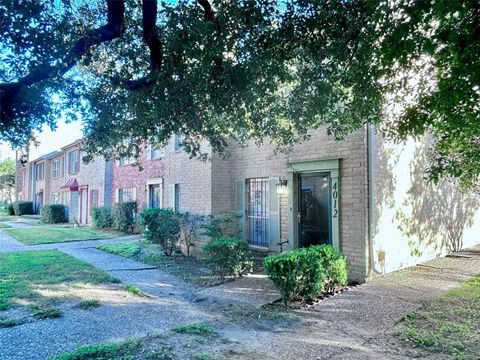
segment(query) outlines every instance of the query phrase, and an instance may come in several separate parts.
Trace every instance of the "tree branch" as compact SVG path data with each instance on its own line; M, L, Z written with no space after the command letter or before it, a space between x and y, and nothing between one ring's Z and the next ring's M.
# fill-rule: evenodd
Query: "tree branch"
M156 24L157 16L157 0L143 0L142 7L142 12L143 18L142 22L143 28L143 39L147 44L149 48L150 52L150 60L151 70L154 71L159 70L161 67L163 58L162 47L161 40L160 42L158 31Z
M205 13L205 17L208 21L212 22L214 26L217 33L220 34L222 31L220 23L211 5L208 0L197 0L197 1L203 8Z
M19 92L23 88L54 77L62 76L76 64L80 58L88 52L92 46L100 44L104 42L110 41L121 36L125 29L124 19L125 15L125 6L123 0L107 0L108 21L106 25L88 32L85 36L77 40L74 46L63 59L61 59L54 65L47 63L40 65L34 69L27 75L14 83L6 83L0 84L0 98L1 114L0 124L7 125L13 121L13 111L12 107Z

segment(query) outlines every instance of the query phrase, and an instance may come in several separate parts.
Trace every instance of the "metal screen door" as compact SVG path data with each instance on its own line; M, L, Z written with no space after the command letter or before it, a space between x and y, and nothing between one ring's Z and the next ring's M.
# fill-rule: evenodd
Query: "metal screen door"
M246 179L247 201L247 213L248 239L250 244L255 245L268 247L269 211L269 198L268 179L265 178Z

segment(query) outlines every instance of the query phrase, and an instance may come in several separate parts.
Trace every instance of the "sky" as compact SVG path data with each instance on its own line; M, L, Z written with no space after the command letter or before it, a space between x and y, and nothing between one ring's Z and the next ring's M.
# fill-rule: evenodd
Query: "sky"
M49 153L53 151L58 150L62 147L82 137L81 124L80 122L65 123L65 121L59 120L57 129L53 131L48 127L44 127L42 131L38 136L38 139L40 143L37 148L33 147L30 150L30 160L33 160L41 156ZM15 151L10 148L9 144L5 143L0 143L0 160L3 160L7 158L15 159Z

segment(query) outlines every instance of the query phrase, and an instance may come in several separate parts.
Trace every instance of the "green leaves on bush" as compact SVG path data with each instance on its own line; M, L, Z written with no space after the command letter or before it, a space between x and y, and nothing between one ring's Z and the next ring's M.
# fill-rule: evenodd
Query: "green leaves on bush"
M112 226L112 220L111 209L108 207L103 206L101 207L92 207L90 211L91 217L92 226L95 228L102 229L111 228Z
M320 245L311 247L311 251L315 251L320 256L320 260L322 265L326 272L325 287L325 292L331 292L340 287L344 287L347 285L348 277L348 269L346 259L341 255L340 251L330 245Z
M113 224L114 228L122 232L130 234L134 232L135 224L136 224L135 220L135 216L137 209L137 203L134 201L130 202L125 202L117 204L113 216Z
M223 277L233 275L238 276L247 271L252 271L253 264L247 242L238 238L228 237L214 239L208 243L204 248L208 263L212 266L214 273Z
M19 216L24 215L29 215L34 213L33 208L33 202L29 201L15 201L13 204L15 215Z
M53 204L51 205L43 205L41 208L41 221L47 224L51 224L64 223L68 222L66 215L66 210L64 204Z
M323 292L332 291L337 287L346 285L348 273L346 261L339 251L328 245L306 247L264 258L264 267L266 272L275 285L279 290L286 305L290 300L301 301L311 300Z
M14 215L15 213L14 208L12 203L10 203L5 206L5 210L6 209L8 215Z
M178 243L180 232L180 214L169 208L158 209L157 207L152 209L146 209L141 212L139 223L144 228L144 236L149 241L161 245L166 255L170 256L178 247Z

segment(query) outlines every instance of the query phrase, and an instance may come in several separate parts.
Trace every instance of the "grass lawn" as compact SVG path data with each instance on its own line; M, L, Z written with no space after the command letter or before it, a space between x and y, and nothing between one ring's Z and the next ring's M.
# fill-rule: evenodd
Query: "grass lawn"
M86 240L107 238L113 235L98 231L96 231L89 228L79 227L65 227L43 226L37 226L35 227L23 228L5 229L4 232L19 241L27 245L63 242Z
M480 273L473 278L457 288L440 297L424 303L421 308L410 313L404 318L403 327L399 334L402 340L419 346L431 353L440 353L458 359L477 359L480 352Z
M54 307L61 299L65 299L65 293L60 297L55 296L55 291L50 291L43 296L41 292L59 285L78 284L98 284L118 281L106 273L68 255L56 250L46 250L42 251L35 251L8 253L0 254L0 321L12 321L12 319L3 319L2 312L7 312L11 309L28 308L33 316L38 318L55 317L61 316L61 312Z
M144 241L138 242L131 242L104 244L98 245L96 248L110 253L122 256L153 266L158 267L167 272L178 276L194 285L202 287L222 282L222 279L214 275L204 260L192 257L188 258L182 255L174 254L171 256L166 256L159 245Z
M1 223L0 221L0 229L3 228L10 228L13 227L7 224Z

